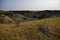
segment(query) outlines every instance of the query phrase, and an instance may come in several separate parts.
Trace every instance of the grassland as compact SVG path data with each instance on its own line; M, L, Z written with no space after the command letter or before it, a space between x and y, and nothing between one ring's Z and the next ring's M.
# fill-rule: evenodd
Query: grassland
M0 24L0 40L60 40L60 17L56 17L52 18L48 18L40 20L36 20L27 22L23 22L21 23L16 27L13 26L16 24Z

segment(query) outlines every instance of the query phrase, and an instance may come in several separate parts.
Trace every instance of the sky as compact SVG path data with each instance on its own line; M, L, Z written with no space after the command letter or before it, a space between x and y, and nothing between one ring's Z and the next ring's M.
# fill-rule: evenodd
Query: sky
M60 10L60 0L0 0L0 9L3 10Z

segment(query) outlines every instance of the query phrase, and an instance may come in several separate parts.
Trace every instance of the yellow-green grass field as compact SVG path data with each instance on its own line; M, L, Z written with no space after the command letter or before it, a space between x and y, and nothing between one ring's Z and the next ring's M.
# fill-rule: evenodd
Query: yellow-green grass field
M14 24L0 24L0 40L60 40L60 17L55 17L53 18L49 18L38 20L31 21L27 22L24 22L20 23L17 27L13 27L16 25ZM41 31L43 28L43 32ZM43 27L42 29L40 28ZM47 32L46 33L46 31L47 31Z

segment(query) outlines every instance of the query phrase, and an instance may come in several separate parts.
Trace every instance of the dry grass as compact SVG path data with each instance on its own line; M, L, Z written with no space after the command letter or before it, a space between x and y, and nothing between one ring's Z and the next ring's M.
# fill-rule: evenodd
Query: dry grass
M54 18L51 18L39 20L32 21L19 23L21 24L17 27L15 28L11 28L16 24L0 24L0 40L60 40L59 37L60 39L60 18L58 17ZM46 33L49 35L49 37L40 31L39 33L39 27L42 27L40 26L44 26L44 28L48 28L49 32Z

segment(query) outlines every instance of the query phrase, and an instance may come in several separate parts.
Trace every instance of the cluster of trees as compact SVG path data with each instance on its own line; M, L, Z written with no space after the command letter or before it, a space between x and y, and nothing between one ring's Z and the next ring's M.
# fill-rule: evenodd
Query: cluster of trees
M59 10L55 11L57 10L53 11L45 10L47 11L9 11L15 13L19 13L27 17L34 19L40 19L52 17L56 16L60 16L60 11Z
M26 21L30 21L30 20L36 20L36 19L44 19L44 18L49 18L49 17L56 17L56 16L60 16L60 11L48 11L47 9L46 11L0 11L0 23L4 23L4 20L7 21L10 23L10 20L12 19L13 21L12 22L14 21L16 23L14 27L17 27L21 21L20 21L21 20L23 21L26 20ZM8 16L8 18L12 18L9 20L9 19L5 20L4 18L5 18L5 16ZM22 18L21 15L23 15ZM23 20L22 19L23 19ZM5 23L6 23L6 22Z
M4 18L4 15L7 16L13 19L16 23L19 23L21 18L19 16L23 15L24 17L22 17L24 20L26 20L26 21L28 20L29 22L30 20L35 20L35 19L44 19L44 18L49 18L49 17L56 17L56 16L60 16L60 11L49 11L49 10L46 10L46 11L0 11L0 19L2 19L2 22ZM3 17L1 17L2 15ZM20 15L18 16L18 15Z

